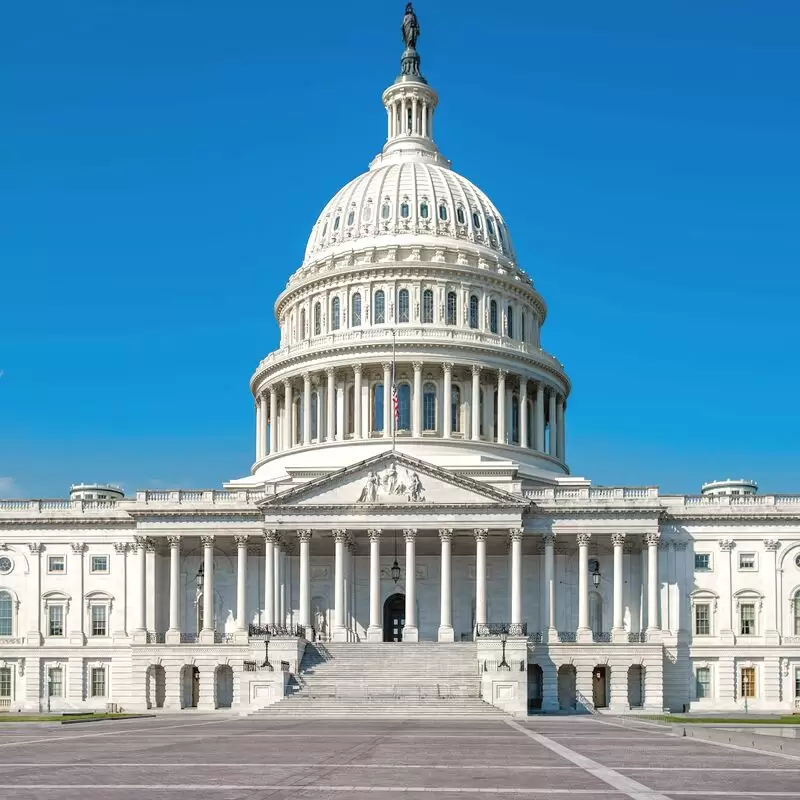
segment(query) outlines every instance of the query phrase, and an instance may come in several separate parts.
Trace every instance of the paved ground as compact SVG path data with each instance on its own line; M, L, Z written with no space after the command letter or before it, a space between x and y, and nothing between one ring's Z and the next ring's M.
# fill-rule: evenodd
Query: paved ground
M506 721L334 720L307 721L225 718L195 715L65 726L0 724L0 797L43 800L203 800L326 800L389 800L399 792L408 800L435 797L439 800L464 800L473 796L489 798L527 798L572 795L588 800L641 800L781 797L800 798L800 756L780 756L673 737L650 725L592 718L534 718L521 724Z

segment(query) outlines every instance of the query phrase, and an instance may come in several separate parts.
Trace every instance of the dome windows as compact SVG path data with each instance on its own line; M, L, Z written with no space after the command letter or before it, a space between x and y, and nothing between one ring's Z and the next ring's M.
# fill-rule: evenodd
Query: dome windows
M491 300L490 305L489 324L490 322L490 332L497 335L498 329L498 312L497 303L495 300Z
M391 204L388 198L386 198L383 203L381 210L381 218L384 220L389 220L391 216Z
M321 333L321 304L317 301L314 306L313 317L314 335L318 337Z
M426 220L429 216L429 206L427 202L423 200L423 201L420 205L420 218Z
M423 387L423 430L426 432L436 432L436 427L437 395L436 385L431 382L426 382Z
M385 294L383 290L379 290L375 292L374 303L374 322L377 324L385 324Z
M361 294L357 292L353 296L351 302L352 309L351 316L351 327L359 327L362 323L362 311Z
M520 316L520 338L522 342L526 342L526 315L523 311Z
M333 229L334 233L338 231L340 226L340 220L341 218L339 214L337 214L334 220Z
M507 310L507 336L510 338L514 338L514 318L513 309L510 305Z
M466 216L463 207L459 206L456 212L456 217L458 224L462 225L466 224Z
M348 227L352 226L354 224L355 220L355 210L351 209L348 214L347 219L347 223Z
M470 297L469 310L469 327L476 330L479 326L479 300L476 294Z
M334 297L332 302L331 309L331 326L332 330L340 330L340 301L338 297Z
M363 223L368 223L372 221L373 213L373 209L372 202L371 200L363 207L361 218Z
M401 218L406 219L410 216L410 210L408 202L404 201L400 207L400 214Z
M441 203L438 210L440 220L446 222L448 218L448 209L445 203Z
M400 323L409 323L409 293L407 289L401 289L398 293L398 312L397 321Z
M422 317L421 322L425 324L433 324L433 292L430 288L423 291L422 306Z
M450 291L447 295L446 322L447 325L457 325L457 297L456 292Z
M480 216L477 211L472 211L472 219L473 227L477 230L481 230L481 221Z
M486 220L487 229L490 235L494 235L495 234L494 225L491 217L487 217Z

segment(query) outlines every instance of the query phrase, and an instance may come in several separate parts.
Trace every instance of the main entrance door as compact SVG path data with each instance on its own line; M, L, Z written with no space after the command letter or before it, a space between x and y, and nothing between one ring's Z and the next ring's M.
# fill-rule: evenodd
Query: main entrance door
M596 666L593 672L593 704L595 708L604 708L608 706L607 691L607 670L605 666Z
M387 598L384 604L383 623L383 640L386 642L398 642L402 641L402 631L405 624L405 595L397 593Z

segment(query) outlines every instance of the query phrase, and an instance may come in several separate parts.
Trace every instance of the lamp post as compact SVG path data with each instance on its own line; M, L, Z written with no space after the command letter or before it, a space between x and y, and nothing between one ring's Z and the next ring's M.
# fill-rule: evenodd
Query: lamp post
M506 631L501 631L500 638L502 646L502 660L498 666L498 670L504 669L510 671L510 666L506 660L506 651L507 635L508 635Z
M599 586L601 581L601 574L599 570L599 564L595 562L595 567L591 575L593 585L596 590Z
M396 585L399 581L401 574L401 570L397 558L397 544L396 529L394 535L394 560L390 572L391 577Z

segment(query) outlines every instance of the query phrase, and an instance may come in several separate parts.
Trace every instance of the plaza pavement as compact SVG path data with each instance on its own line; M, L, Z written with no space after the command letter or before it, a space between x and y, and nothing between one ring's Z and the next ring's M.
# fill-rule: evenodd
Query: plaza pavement
M651 724L593 717L533 718L518 723L510 720L421 720L417 719L277 720L210 716L190 713L177 716L65 726L7 723L0 725L0 797L24 800L202 800L326 800L385 800L398 797L414 799L463 800L470 798L538 798L574 796L588 800L639 800L784 797L800 799L800 755L778 755L676 737Z

